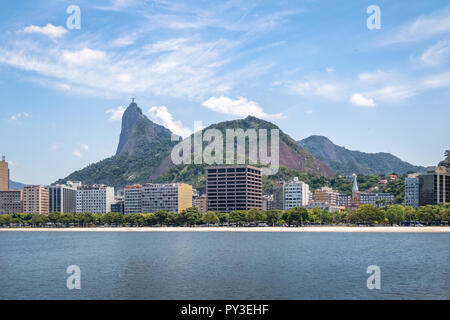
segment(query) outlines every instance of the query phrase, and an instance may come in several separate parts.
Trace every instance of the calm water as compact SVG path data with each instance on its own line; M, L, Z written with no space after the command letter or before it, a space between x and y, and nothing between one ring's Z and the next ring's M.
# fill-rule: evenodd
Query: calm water
M112 232L0 232L0 299L450 299L450 234L340 233L220 233L178 232L174 233ZM66 268L70 265L78 265L81 269L81 290L68 290L66 286ZM381 290L368 290L366 268L370 265L378 265L381 269Z

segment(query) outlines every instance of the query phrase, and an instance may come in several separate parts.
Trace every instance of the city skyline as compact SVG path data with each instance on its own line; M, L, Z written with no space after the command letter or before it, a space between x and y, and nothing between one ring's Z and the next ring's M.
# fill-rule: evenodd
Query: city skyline
M194 121L201 121L205 125L252 115L273 122L297 141L314 134L326 136L338 145L365 152L389 152L415 165L432 166L442 160L450 138L449 110L443 101L449 98L450 9L446 2L420 3L377 1L381 11L381 30L369 30L366 25L368 1L336 4L330 1L305 1L294 4L287 2L253 4L229 1L222 4L121 1L103 1L103 5L93 5L86 1L78 1L81 12L81 29L69 30L66 25L68 1L38 3L8 3L3 6L0 25L5 41L0 45L1 91L4 103L0 111L0 150L10 164L11 180L30 184L50 184L74 171L114 155L119 137L121 116L132 96L152 121L164 125L175 133L185 136L193 131Z

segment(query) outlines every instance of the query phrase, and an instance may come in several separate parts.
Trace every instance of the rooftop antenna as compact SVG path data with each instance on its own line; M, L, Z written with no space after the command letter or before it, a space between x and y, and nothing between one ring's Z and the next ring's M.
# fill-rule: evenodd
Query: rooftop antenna
M133 96L131 99L133 104L135 99Z
M5 162L6 160L6 158L3 154L2 159L2 161Z

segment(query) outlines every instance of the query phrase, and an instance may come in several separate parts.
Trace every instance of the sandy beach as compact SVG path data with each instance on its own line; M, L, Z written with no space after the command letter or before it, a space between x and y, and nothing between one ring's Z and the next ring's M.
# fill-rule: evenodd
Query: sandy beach
M133 227L102 227L74 228L0 228L0 232L386 232L409 233L450 233L450 226L420 227L359 227L337 226L310 226L306 227L233 227L145 227L139 228Z

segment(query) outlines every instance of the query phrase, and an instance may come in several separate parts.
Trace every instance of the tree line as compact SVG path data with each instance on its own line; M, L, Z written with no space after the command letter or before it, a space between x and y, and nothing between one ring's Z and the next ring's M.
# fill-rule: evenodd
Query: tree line
M153 213L137 214L139 213L123 215L119 213L95 214L91 213L51 213L47 215L19 213L0 215L0 226L20 225L38 227L53 225L65 227L75 226L80 227L112 225L119 226L190 226L203 225L242 226L257 225L280 226L300 226L310 224L332 225L347 224L372 224L397 225L404 221L418 221L425 225L448 223L450 219L450 204L443 205L429 205L420 207L416 209L401 205L391 205L381 208L377 208L371 205L363 205L355 210L346 210L332 213L319 208L309 209L298 207L287 210L273 210L263 211L256 209L251 209L247 211L235 211L228 213L218 213L210 211L205 213L199 212L197 208L189 208L178 213L160 210Z

